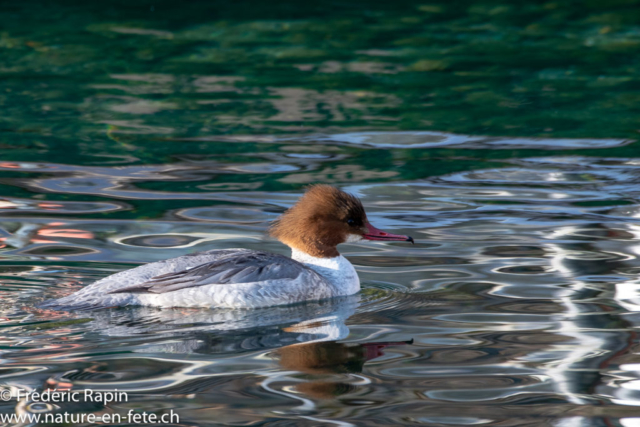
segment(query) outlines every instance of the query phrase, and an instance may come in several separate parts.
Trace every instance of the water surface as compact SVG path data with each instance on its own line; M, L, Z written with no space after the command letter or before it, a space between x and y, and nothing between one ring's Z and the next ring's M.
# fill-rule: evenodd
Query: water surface
M640 313L640 150L638 145L640 12L637 1L500 3L494 1L364 2L308 4L297 2L93 2L27 0L0 5L0 151L0 382L13 389L125 390L131 401L104 406L90 403L49 406L27 401L0 402L0 413L71 412L125 414L131 409L161 414L175 409L183 425L436 425L639 426L640 360L638 356ZM341 251L357 268L364 288L360 295L344 299L251 311L127 308L68 314L34 309L44 299L66 295L99 278L147 262L214 248L245 247L286 254L288 249L264 235L269 223L296 201L307 184L319 182L335 184L362 198L373 225L414 237L416 242L345 244Z

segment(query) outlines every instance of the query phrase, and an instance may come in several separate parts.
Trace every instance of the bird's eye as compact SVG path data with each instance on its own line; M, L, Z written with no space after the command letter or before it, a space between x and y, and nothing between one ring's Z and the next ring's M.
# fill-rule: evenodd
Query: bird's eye
M347 224L350 226L354 226L355 224L355 220L350 218L348 219L347 220Z

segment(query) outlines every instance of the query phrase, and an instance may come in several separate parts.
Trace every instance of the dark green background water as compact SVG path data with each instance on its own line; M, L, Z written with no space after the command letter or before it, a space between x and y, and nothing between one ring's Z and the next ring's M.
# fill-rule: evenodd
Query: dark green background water
M640 200L640 114L640 1L273 2L20 1L0 3L0 327L0 382L11 388L44 389L47 383L61 387L128 390L133 402L105 407L88 404L58 409L15 400L0 405L2 412L72 411L90 413L109 411L125 414L131 408L159 413L175 408L185 425L248 424L463 425L638 426L640 378L638 351ZM43 299L67 294L96 279L141 263L211 248L248 247L288 253L285 247L263 236L269 222L296 200L306 184L333 183L362 197L374 225L415 236L417 244L346 244L342 252L356 265L364 287L360 301L246 314L211 311L126 309L84 313L43 312L32 307Z

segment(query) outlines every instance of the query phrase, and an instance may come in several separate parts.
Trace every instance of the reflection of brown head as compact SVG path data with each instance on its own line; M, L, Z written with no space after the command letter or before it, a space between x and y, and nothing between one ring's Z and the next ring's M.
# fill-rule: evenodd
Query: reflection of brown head
M285 370L293 370L313 375L341 374L350 373L360 373L366 361L382 356L384 347L412 344L413 340L405 342L387 342L355 344L332 342L324 342L301 344L280 348L275 352L279 357L279 363ZM342 382L324 381L319 380L296 384L295 389L312 397L325 399L334 397L348 392L354 389L354 386Z
M320 343L314 343L294 345L282 348L276 351L280 358L279 362L282 367L288 370L294 370L311 374L343 373L356 372L361 372L365 361L362 345L350 345L334 342L322 342Z
M292 345L278 349L276 353L280 359L280 364L283 368L312 374L331 373L360 373L365 362L384 355L383 349L390 346L398 346L411 345L414 340L394 342L353 343L321 342Z
M309 374L332 374L357 373L361 372L365 361L363 346L359 345L350 345L334 342L322 342L289 346L282 348L277 351L280 357L280 365L286 370L295 370ZM355 387L346 383L331 381L316 380L299 383L294 386L297 391L317 399L330 399L352 391Z

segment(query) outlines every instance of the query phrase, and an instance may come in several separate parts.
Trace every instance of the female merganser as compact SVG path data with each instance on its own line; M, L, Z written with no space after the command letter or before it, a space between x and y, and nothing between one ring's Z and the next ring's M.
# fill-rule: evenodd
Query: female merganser
M292 259L281 255L245 249L212 250L147 264L106 277L69 296L43 303L40 308L60 310L88 309L130 305L165 307L197 307L256 308L350 295L360 291L359 278L352 264L338 252L336 246L341 243L358 241L362 239L388 241L414 241L410 236L390 234L375 228L368 222L364 208L358 198L329 185L316 185L309 188L296 204L285 212L270 228L270 234L292 249Z

